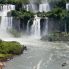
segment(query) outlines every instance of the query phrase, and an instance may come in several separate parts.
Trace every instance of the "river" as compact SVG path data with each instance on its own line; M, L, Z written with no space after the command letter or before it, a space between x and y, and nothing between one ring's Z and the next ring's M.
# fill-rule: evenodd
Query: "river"
M23 39L17 38L19 39L14 38L16 39L12 38L10 39L4 39L5 41L8 40L6 41L12 40L20 42L27 46L27 49L29 50L25 51L24 52L22 55L18 56L11 60L7 62L4 69L68 69L69 67L69 48L68 43L58 42L48 42L40 40L36 40L30 39L31 40L27 39ZM63 63L67 63L67 65L66 66L62 66Z

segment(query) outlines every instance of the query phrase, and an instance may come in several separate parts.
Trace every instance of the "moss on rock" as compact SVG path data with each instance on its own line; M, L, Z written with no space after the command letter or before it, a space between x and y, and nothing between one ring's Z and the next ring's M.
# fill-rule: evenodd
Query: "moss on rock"
M9 41L4 41L0 40L0 61L5 61L3 60L11 59L14 55L18 55L22 54L26 47L15 41L7 42Z

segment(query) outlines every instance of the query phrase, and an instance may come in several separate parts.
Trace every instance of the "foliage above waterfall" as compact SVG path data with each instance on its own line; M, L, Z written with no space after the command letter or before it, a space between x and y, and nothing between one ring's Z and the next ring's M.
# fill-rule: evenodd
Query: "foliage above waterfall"
M41 17L46 17L59 19L65 19L69 18L69 11L66 10L66 4L67 0L59 0L61 1L57 2L52 10L48 12L38 12L37 15Z
M29 11L23 10L19 11L16 10L12 11L11 10L11 14L14 18L15 17L22 19L25 17L30 18L34 17L34 13L33 13Z
M47 12L44 12L40 13L40 12L36 14L40 17L46 17L59 19L63 19L67 17L68 19L69 15L69 11L67 11L61 8L54 8L53 10L46 13Z
M69 16L69 12L63 9L59 8L56 8L51 11L47 13L46 14L47 17L51 17L61 19L63 19Z
M8 4L6 3L15 4L19 4L20 2L20 4L24 3L28 3L28 0L0 0L0 3L3 4Z
M61 0L58 2L56 2L56 4L55 8L59 7L63 9L66 9L66 0Z
M47 17L51 17L60 19L64 20L62 19L68 19L69 17L69 11L66 10L66 0L61 0L61 1L57 3L53 10L47 13L46 14Z
M62 0L0 0L0 2L1 4L19 4L19 3L22 4L23 3L23 4L26 4L31 2L31 3L44 3L48 1L48 2L57 2ZM69 1L69 0L65 0L66 2ZM64 1L64 0L63 0Z

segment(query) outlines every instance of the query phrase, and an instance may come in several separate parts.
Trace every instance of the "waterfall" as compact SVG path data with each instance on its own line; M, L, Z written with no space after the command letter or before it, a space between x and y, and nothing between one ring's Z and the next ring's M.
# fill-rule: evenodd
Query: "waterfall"
M37 12L37 5L33 3L30 3L30 10L35 13Z
M69 10L69 3L66 3L66 9Z
M27 34L31 33L30 32L30 26L29 28L30 19L27 24Z
M7 36L5 37L10 36L9 31L8 33L8 29L11 29L12 27L12 17L7 17L7 13L10 12L10 11L15 9L15 6L13 5L4 5L3 4L2 9L0 12L1 16L0 14L1 18L0 29L0 37L4 36L2 37Z
M40 22L41 18L39 17L36 16L38 15L35 15L32 26L31 25L31 29L29 26L29 22L28 20L27 27L27 31L28 33L31 32L31 36L35 37L36 38L41 38L41 26ZM43 3L42 1L40 5L39 3L39 8L37 9L41 12L44 12L42 11L46 12L50 11L50 6L47 0L44 1L46 2L43 1ZM46 18L43 28L42 32L42 36L48 35L48 19ZM33 11L36 12L37 10L36 8L38 5L35 4L35 1L31 0L30 1L30 6ZM35 7L35 5L36 5L36 6Z
M30 4L30 7L33 12L39 12L37 11L44 12L42 11L46 12L50 11L50 6L48 0L41 0L41 3L38 3L40 5L37 5L37 2L39 2L34 0L29 0Z
M29 11L29 5L30 4L26 5L26 10Z
M39 7L39 11L42 12L46 12L50 11L50 8L49 3L45 3L47 4L40 4Z
M33 22L33 23L31 27L31 36L35 37L36 38L40 38L40 32L41 34L40 29L40 17L36 17L38 16L36 14Z
M35 0L29 0L30 4L30 7L31 11L35 12L36 8L35 10L34 1Z
M46 12L50 11L50 6L48 0L41 0L41 4L39 6L39 11L42 12Z

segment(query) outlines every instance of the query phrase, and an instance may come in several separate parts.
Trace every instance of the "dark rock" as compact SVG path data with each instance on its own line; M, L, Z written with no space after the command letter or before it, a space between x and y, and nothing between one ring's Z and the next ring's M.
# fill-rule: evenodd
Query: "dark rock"
M24 46L24 50L27 50L27 48L28 47Z
M66 62L62 64L62 67L66 66L68 64Z

